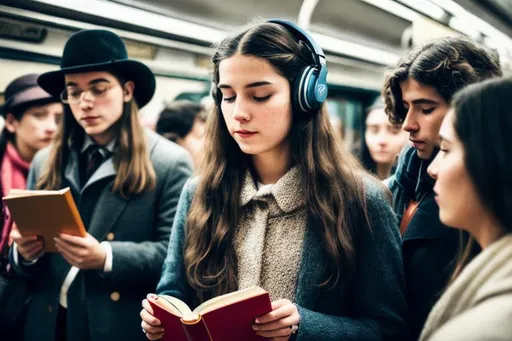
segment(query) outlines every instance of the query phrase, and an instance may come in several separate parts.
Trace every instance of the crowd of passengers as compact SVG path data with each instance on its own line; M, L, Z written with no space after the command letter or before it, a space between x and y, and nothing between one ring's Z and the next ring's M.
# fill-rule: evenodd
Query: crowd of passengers
M257 23L231 35L217 45L213 57L212 109L188 102L176 102L164 109L153 131L142 126L138 111L151 100L156 86L154 74L145 64L128 58L125 45L116 33L99 29L78 31L67 40L59 69L39 75L30 73L12 80L4 91L5 102L1 109L5 123L0 139L0 194L5 197L11 189L57 190L69 187L87 231L86 237L63 234L51 241L20 233L4 203L0 239L1 280L0 339L16 341L118 341L172 340L173 330L163 329L146 297L156 294L172 295L193 307L213 297L259 285L270 294L272 311L255 319L251 327L262 340L343 341L415 340L426 341L512 341L512 188L512 145L507 137L512 129L512 113L509 107L512 79L503 76L498 54L464 37L438 38L411 49L386 73L382 93L365 115L365 168L338 140L327 111L327 68L322 50L303 29L287 21L273 20ZM44 252L44 243L55 243L58 252Z

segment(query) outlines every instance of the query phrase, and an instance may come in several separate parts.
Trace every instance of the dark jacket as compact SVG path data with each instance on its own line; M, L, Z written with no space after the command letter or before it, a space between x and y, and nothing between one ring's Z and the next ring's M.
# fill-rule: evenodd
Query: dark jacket
M67 340L80 341L102 341L107 340L142 341L147 340L140 327L140 303L147 293L155 290L160 275L179 198L183 186L192 173L190 159L184 149L148 130L147 138L150 155L157 177L156 189L125 199L110 191L116 172L111 158L102 164L80 191L79 185L78 152L73 150L64 172L64 187L70 187L88 232L101 242L107 240L111 243L113 258L112 271L107 273L96 270L80 270L70 287L67 296ZM44 254L34 265L25 265L21 262L16 268L18 272L28 275L34 288L25 323L25 341L54 341L60 290L70 266L59 253ZM29 176L28 187L33 188L40 175L49 152L46 148L35 156Z
M434 152L431 160L423 160L419 158L414 147L408 147L400 156L396 173L390 180L389 187L392 192L395 211L400 222L406 208L411 200L420 201L419 207L410 222L402 240L407 299L409 310L408 328L410 332L409 340L417 340L430 311L446 287L455 267L459 242L459 231L444 225L439 221L439 208L434 198L433 186L435 182L427 173L427 169L438 150Z
M324 270L327 259L318 230L312 224L308 224L304 242L302 260L295 296L295 302L299 308L301 319L297 341L354 341L401 340L405 328L406 305L404 294L403 269L397 221L384 192L377 184L367 181L366 186L367 209L372 225L372 232L362 234L356 244L357 268L353 285L349 288L343 288L339 285L331 290L318 286L325 278ZM196 182L190 182L186 184L180 199L167 254L157 292L176 297L192 306L194 299L194 291L188 284L183 261L183 250L187 215L195 190Z

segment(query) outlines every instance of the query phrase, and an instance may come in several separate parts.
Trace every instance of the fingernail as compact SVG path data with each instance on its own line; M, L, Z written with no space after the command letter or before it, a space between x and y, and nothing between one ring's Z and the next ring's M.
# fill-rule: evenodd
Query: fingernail
M153 294L150 294L149 297L155 300L158 300L158 296Z
M255 320L255 323L260 323L260 321L257 317Z
M257 326L256 325L252 325L253 330L257 330Z

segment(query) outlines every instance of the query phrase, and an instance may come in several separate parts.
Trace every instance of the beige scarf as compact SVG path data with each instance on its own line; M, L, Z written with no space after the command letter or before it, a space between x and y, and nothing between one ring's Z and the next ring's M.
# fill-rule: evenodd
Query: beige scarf
M276 184L263 186L258 190L250 171L246 172L240 196L241 216L235 237L235 245L238 261L238 270L239 290L256 285L260 286L269 292L272 300L283 298L294 300L298 276L302 255L302 250L307 220L307 211L305 207L305 196L298 168L296 166L286 173Z
M512 295L512 235L506 235L486 248L472 261L466 267L459 276L448 288L433 308L428 318L421 335L420 341L433 340L443 340L447 337L451 340L512 340L512 329L510 325L492 326L492 321L500 321L500 314L512 314L512 304L508 306L506 299L511 303ZM498 302L506 307L490 305L488 300L495 298L500 295ZM475 320L466 318L461 319L462 315L468 312L471 309ZM477 309L481 310L478 315L491 319L487 323L476 316ZM487 338L492 334L492 339Z

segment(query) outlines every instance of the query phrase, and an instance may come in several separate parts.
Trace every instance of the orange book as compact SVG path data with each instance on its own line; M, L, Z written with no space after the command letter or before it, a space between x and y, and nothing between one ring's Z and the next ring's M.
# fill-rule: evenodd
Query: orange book
M86 231L70 190L69 187L64 189L56 191L44 190L26 190L12 189L7 196L2 198L7 205L12 218L21 234L25 236L37 235L42 237L44 242L44 250L47 252L57 252L53 238L58 236L61 233L84 237L86 236Z
M223 295L209 300L200 305L192 311L185 303L175 297L160 295L154 297L148 296L148 300L154 311L154 316L160 320L165 331L162 341L263 341L267 339L257 335L252 328L255 319L271 311L271 304L268 292L258 286Z

